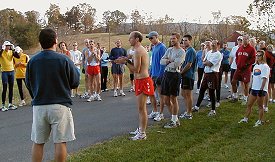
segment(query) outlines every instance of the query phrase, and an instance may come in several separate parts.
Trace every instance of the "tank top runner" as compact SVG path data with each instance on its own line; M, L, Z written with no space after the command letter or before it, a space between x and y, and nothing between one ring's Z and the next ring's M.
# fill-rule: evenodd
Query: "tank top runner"
M99 65L99 61L96 61L96 59L94 57L90 63L89 64L87 60L87 65L94 66L98 66ZM98 50L96 49L95 48L93 52L90 51L90 49L88 49L88 56L91 56L93 54L97 54Z

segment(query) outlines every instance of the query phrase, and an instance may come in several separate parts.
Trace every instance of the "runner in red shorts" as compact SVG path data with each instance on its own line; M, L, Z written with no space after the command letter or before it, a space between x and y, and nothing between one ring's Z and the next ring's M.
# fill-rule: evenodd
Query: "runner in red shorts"
M251 73L252 64L255 63L256 51L254 47L249 44L249 37L248 35L244 35L243 38L243 45L240 47L239 48L236 53L236 59L237 69L233 77L232 84L233 96L232 101L235 102L237 101L237 81L242 81L244 84L244 102L241 104L246 104L247 102L249 86L250 79Z
M130 62L128 57L122 57L115 60L115 63L126 63L127 67L131 70L134 71L135 81L135 92L137 97L139 116L139 127L136 131L132 132L129 133L133 135L135 135L129 139L134 140L141 140L146 139L146 135L145 131L147 126L148 116L147 118L146 100L148 95L154 95L154 91L153 82L149 76L148 70L149 66L149 60L147 52L143 46L142 47L141 42L143 38L141 33L137 31L132 31L134 32L131 32L129 37L129 41L135 52L133 56L134 63Z

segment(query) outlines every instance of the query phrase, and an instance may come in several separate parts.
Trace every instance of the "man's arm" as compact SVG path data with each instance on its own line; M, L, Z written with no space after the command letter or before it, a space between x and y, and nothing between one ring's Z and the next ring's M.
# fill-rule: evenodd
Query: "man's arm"
M79 77L80 79L80 74L72 61L70 59L67 61L68 67L68 69L67 69L69 73L68 72L69 76L68 75L69 80L70 88L73 89L77 88L79 85L80 81Z
M34 95L33 97L33 93L31 87L31 77L30 72L31 68L30 70L30 64L27 64L26 72L25 77L26 86L32 99L33 99Z

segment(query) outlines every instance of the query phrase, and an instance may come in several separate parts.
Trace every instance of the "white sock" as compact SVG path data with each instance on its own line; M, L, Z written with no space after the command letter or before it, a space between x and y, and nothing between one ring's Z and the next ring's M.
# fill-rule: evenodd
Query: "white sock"
M172 119L170 119L174 122L178 121L178 116L176 115L172 115Z
M247 103L248 96L244 96L244 101L246 101Z
M237 93L234 93L232 94L233 98L237 98Z

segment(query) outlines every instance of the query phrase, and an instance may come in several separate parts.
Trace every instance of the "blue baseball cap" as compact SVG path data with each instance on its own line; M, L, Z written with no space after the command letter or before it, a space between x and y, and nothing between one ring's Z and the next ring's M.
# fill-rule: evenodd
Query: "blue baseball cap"
M145 37L148 38L149 38L153 36L158 36L159 35L156 31L152 31Z

